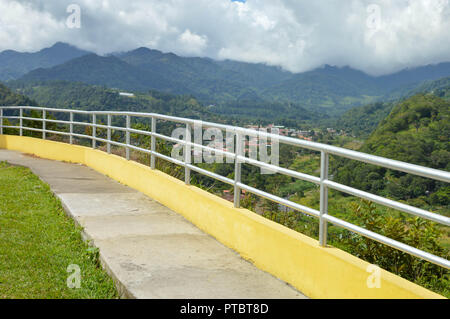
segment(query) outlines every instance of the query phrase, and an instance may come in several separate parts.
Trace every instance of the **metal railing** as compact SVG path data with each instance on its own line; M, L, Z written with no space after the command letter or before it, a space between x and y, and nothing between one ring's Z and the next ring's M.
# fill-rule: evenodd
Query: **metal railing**
M159 158L184 167L185 171L185 183L190 184L190 172L194 171L227 184L234 186L234 205L239 209L242 189L261 197L315 217L319 219L319 241L321 246L327 246L327 223L330 223L443 267L449 269L450 262L446 259L413 247L332 216L328 214L328 189L332 189L364 199L444 225L450 226L450 218L415 207L334 182L328 178L329 164L329 154L436 180L450 183L450 172L443 171L385 158L329 145L249 129L202 121L150 113L103 111L89 111L22 106L0 107L0 135L4 128L17 129L22 137L24 130L41 132L44 140L47 133L69 136L69 141L72 145L74 137L92 139L92 148L96 148L96 142L107 143L107 153L111 153L111 145L125 147L127 160L130 160L130 149L150 154L150 167L155 170L155 158ZM256 136L268 138L290 145L304 148L321 153L320 170L320 178L263 162L245 156L242 140L247 136ZM250 164L319 185L320 189L320 210L316 210L252 187L241 182L241 167L243 163ZM197 147L210 152L221 154L234 159L234 180L201 168L191 164L191 155L192 147ZM200 144L192 143L191 130L194 125L199 125L204 128L214 128L232 133L236 139L236 147L235 152L213 148ZM186 125L186 138L182 140L156 133L157 119ZM184 146L184 161L161 154L156 151L156 138L171 142L180 144ZM151 143L150 150L130 144L130 133L146 135L151 137ZM151 131L138 130L131 127L131 117L146 118L151 118ZM69 121L48 119L48 112L58 112L69 113L70 117ZM69 125L69 132L55 131L46 128L46 123L64 124ZM74 133L74 125L88 126L92 128L92 135ZM111 130L125 132L125 143L118 142L111 139ZM74 114L84 114L92 117L92 122L74 122ZM125 117L125 127L112 126L112 116ZM42 122L42 128L23 127L23 120ZM33 110L42 112L42 118L28 117L24 116L24 110ZM19 126L3 125L3 119L18 120ZM107 129L107 139L100 138L96 134L97 129ZM107 116L107 125L97 124L97 116ZM11 110L19 110L19 116L6 116L4 112Z

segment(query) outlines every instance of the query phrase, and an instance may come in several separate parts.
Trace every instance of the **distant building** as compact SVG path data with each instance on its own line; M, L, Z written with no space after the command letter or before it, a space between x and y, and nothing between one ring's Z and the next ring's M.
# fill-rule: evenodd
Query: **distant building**
M132 93L123 92L119 92L119 95L122 96L130 97L134 97L134 94Z

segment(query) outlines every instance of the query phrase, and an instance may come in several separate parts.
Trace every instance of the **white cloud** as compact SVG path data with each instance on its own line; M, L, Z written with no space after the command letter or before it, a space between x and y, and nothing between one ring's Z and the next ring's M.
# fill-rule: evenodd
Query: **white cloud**
M341 66L348 65L373 74L389 73L403 68L450 60L450 9L448 0L350 0L346 1L324 0L320 1L298 0L248 0L244 3L227 0L104 0L100 1L74 0L0 0L0 49L35 50L48 46L57 41L64 41L101 54L132 49L141 46L146 46L183 55L199 55L219 59L225 58L278 65L295 72L306 71L326 63ZM65 24L68 14L65 9L71 2L81 6L82 29L68 29Z
M178 40L181 45L181 50L187 54L192 54L201 55L206 47L207 43L207 37L203 35L198 35L194 33L193 33L188 29L186 29L178 38Z

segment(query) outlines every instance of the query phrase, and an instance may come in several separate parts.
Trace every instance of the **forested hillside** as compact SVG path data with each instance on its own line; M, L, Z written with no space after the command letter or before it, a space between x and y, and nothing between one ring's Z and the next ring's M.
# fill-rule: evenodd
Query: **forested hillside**
M384 90L380 88L376 79L362 72L346 67L340 68L328 66L311 71L293 75L291 78L270 87L263 91L262 96L276 100L282 100L295 101L302 105L306 105L311 109L322 107L332 108L337 107L341 109L356 104L365 104L375 100L379 96L383 95Z
M0 83L0 106L17 106L32 105L34 106L38 104L34 101L25 96L16 93L4 85Z
M377 102L361 107L355 107L341 115L333 126L353 136L364 139L368 137L378 125L382 119L386 118L392 109L394 103L389 103Z
M152 112L198 118L205 120L227 121L234 124L243 123L271 123L275 122L283 125L294 126L306 123L314 123L326 117L323 113L310 111L292 103L284 102L272 102L253 100L249 97L244 100L226 104L222 106L210 105L204 105L189 95L176 95L153 90L145 93L136 93L134 98L119 96L117 89L110 89L104 86L88 85L80 82L58 81L35 81L31 82L15 81L8 84L12 87L25 95L32 97L42 105L57 107L79 108L89 110L105 110L109 109L118 110L128 110L144 112Z
M113 110L143 112L153 112L170 115L200 119L217 119L214 115L206 111L204 107L200 105L196 99L190 96L173 95L156 91L151 91L130 97L120 95L118 90L110 89L105 87L89 85L81 83L62 81L55 81L51 82L35 82L27 86L17 84L12 87L19 92L36 100L40 105L57 108L69 108L87 110Z
M388 117L381 122L378 127L370 136L360 150L364 152L433 168L450 171L450 102L432 94L418 94L396 105ZM419 198L429 204L448 205L450 198L450 188L443 183L437 182L427 179L351 161L341 160L338 164L336 179L340 182L374 193L385 195L397 199L408 200Z
M228 116L231 114L235 117L245 119L251 122L258 122L260 121L274 123L290 127L296 127L306 123L313 125L317 125L324 119L329 118L323 108L318 108L315 110L307 110L299 104L293 103L286 101L268 101L260 100L244 99L233 102L228 102L221 105L215 105L209 106L209 110L223 116Z
M163 78L157 77L151 73L143 73L136 67L132 66L121 60L113 56L107 57L102 57L94 54L90 54L72 60L66 63L45 69L41 68L35 70L22 77L22 82L28 83L39 81L49 81L60 80L76 82L82 82L87 84L100 85L127 90L137 90L144 91L151 88L155 89L166 88L165 82Z
M356 137L365 139L373 132L382 120L386 118L396 104L403 99L404 99L419 93L429 93L447 100L450 100L450 77L443 78L433 81L426 81L417 86L406 89L399 90L389 96L386 100L393 100L386 102L380 102L372 103L362 107L355 107L346 112L337 119L336 122L329 125L344 131L349 134Z

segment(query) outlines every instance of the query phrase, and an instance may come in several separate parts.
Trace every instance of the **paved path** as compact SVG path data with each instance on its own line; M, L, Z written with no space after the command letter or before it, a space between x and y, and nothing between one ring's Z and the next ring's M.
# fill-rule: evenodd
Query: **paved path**
M290 286L246 261L235 252L201 231L181 216L141 193L117 182L85 166L37 158L14 151L0 150L0 161L5 160L12 164L27 166L44 181L48 183L67 211L84 229L84 236L99 248L102 262L116 282L122 297L139 298L299 298L306 297Z

